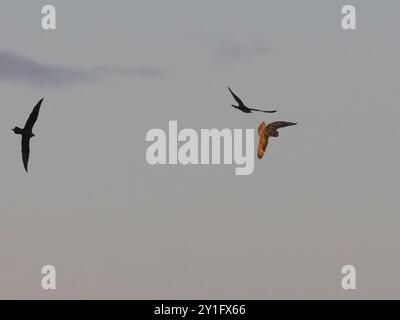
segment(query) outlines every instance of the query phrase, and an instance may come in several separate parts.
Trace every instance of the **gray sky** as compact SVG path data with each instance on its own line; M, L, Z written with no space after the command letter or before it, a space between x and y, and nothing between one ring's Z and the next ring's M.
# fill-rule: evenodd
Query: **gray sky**
M0 298L255 298L399 298L400 280L398 195L399 191L399 67L400 45L398 39L400 3L393 1L238 1L230 0L174 1L50 1L57 8L57 31L41 30L41 9L48 1L5 1L1 4L0 94L2 98L0 143L2 147L0 222ZM177 120L180 128L256 128L261 121L283 120L299 122L299 126L282 129L280 137L271 141L265 159L256 162L252 176L234 176L234 166L149 166L146 162L146 132L153 128L167 129L169 120ZM24 173L20 152L20 140L9 130L16 125L22 126L36 102L44 96L44 101L31 146L30 175ZM251 105L277 106L279 110L275 115L243 114L228 107L233 101L227 90L228 84ZM357 267L357 290L350 292L341 290L341 267L349 263ZM40 269L47 263L57 268L57 290L50 292L42 291ZM341 6L352 3L357 9L357 31L344 31L341 27Z

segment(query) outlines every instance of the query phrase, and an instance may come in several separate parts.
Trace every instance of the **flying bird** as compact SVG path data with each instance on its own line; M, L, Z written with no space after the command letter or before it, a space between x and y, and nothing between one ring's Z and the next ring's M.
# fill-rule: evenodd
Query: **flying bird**
M30 151L30 139L35 136L32 132L33 127L35 123L37 120L42 102L44 98L42 98L37 104L34 108L29 117L23 129L16 127L12 130L16 134L21 135L22 157L24 167L26 171L27 173L28 171L28 166Z
M277 110L268 111L257 109L247 107L237 95L228 87L228 89L232 95L235 100L238 104L237 106L233 105L231 106L245 113L252 113L252 111L255 111L267 113L275 113Z
M257 152L258 159L262 159L265 153L268 143L269 136L270 137L278 137L279 135L278 129L284 127L296 125L297 123L281 121L273 122L267 125L264 121L259 125L258 129L259 141Z

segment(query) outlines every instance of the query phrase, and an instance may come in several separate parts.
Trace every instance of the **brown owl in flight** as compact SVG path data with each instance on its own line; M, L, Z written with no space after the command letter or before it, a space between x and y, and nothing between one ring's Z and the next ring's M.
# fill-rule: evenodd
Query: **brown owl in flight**
M273 122L267 125L264 121L259 125L258 129L259 141L257 152L258 159L262 159L265 153L268 143L269 136L270 137L278 137L279 135L278 129L284 127L295 125L298 123L281 121Z

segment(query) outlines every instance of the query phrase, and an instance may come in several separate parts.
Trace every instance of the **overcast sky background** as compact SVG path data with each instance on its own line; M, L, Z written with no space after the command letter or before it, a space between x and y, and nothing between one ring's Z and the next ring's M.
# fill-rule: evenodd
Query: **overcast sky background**
M57 31L44 31L41 27L41 8L50 1L18 1L3 0L0 12L1 45L0 50L0 143L2 150L0 173L0 298L118 298L127 299L170 298L226 299L315 298L400 298L399 163L400 45L398 39L400 3L393 1L238 1L230 0L174 1L51 1L57 10ZM168 129L168 120L177 120L179 128L256 128L261 121L281 120L299 122L299 126L281 129L280 137L271 141L265 159L256 162L252 176L234 176L234 166L149 166L146 162L146 132L153 128ZM34 105L43 97L44 101L31 145L30 174L23 171L19 138L9 130L16 125L23 126ZM228 107L233 101L227 90L229 84L249 105L279 108L275 115L254 114L246 115ZM350 292L341 290L341 267L348 263L357 267L357 290ZM352 3L357 9L357 31L344 31L341 27L341 6ZM53 264L57 271L57 290L48 293L41 288L41 266Z

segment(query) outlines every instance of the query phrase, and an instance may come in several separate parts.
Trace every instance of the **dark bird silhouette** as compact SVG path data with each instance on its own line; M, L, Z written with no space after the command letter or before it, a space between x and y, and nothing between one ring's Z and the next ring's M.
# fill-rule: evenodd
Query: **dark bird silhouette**
M233 105L231 106L245 113L252 113L252 111L262 112L267 113L275 113L277 110L268 111L257 109L247 107L238 96L234 94L232 90L231 90L229 86L228 89L232 95L235 100L238 104L237 106Z
M284 127L296 125L297 123L281 121L273 122L267 125L264 121L259 125L258 129L259 141L257 152L258 159L262 159L265 153L268 143L269 136L270 137L278 137L279 135L278 129Z
M16 127L13 130L15 134L17 134L21 135L22 157L24 167L27 173L28 171L28 166L30 151L30 139L35 136L32 132L33 127L35 123L37 120L42 102L44 98L42 98L37 104L34 108L29 117L23 129Z

